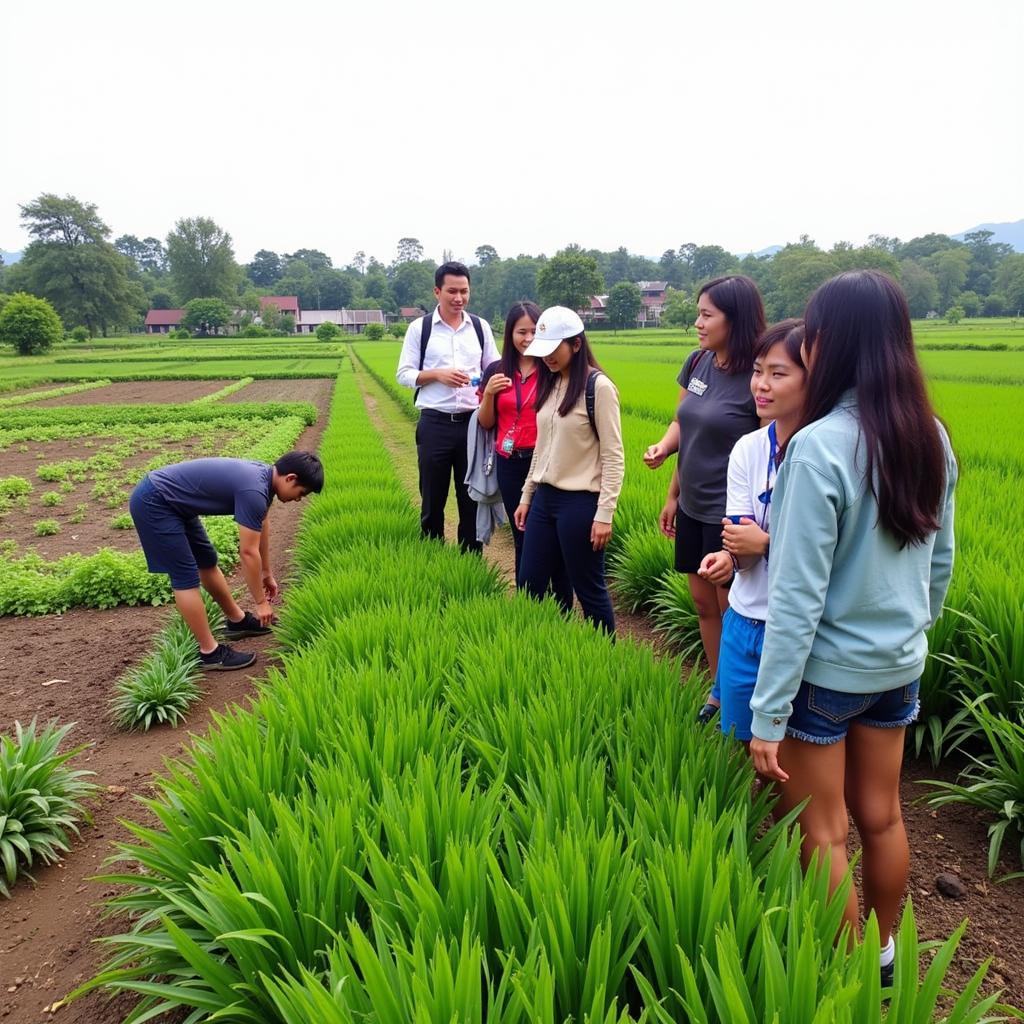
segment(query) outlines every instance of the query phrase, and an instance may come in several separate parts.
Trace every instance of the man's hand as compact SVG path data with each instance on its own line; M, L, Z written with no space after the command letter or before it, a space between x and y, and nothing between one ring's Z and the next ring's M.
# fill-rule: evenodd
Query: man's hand
M643 458L644 463L651 469L655 469L659 467L663 464L669 453L668 449L661 441L648 447L644 453Z
M756 524L752 518L742 517L739 524L734 524L728 517L721 520L723 527L722 533L723 547L729 553L737 557L762 556L768 552L769 535Z
M272 624L274 617L273 610L269 602L266 600L256 605L253 613L258 620L261 626L266 627Z
M436 381L452 388L457 388L465 386L470 383L470 377L463 371L459 369L440 369L432 371Z
M513 517L516 528L521 532L525 531L525 527L529 509L529 504L520 504L516 509Z
M701 563L697 575L716 585L722 585L730 581L734 573L732 557L725 550L707 554Z
M660 514L659 519L659 527L664 536L674 540L676 533L676 518L678 505L675 499L667 501Z
M595 520L592 524L591 537L591 543L594 551L599 551L605 548L612 535L613 529L611 523L600 522Z
M749 752L755 768L758 774L768 779L784 783L789 781L789 775L781 769L778 759L779 742L767 741L754 737L750 743Z
M262 574L262 581L267 601L272 602L278 598L280 591L279 585L272 573L268 571Z
M489 379L483 393L485 395L494 396L508 390L514 385L512 381L506 374L495 372Z

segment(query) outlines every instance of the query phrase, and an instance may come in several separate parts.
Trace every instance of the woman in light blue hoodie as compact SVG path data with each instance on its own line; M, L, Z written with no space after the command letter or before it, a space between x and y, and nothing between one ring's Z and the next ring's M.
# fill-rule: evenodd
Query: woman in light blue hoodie
M914 349L907 303L898 286L882 272L860 271L842 274L819 287L806 307L804 358L809 373L801 427L788 444L773 494L769 601L762 657L753 696L751 756L759 773L780 783L783 811L810 799L800 816L805 864L814 850L830 856L832 884L839 885L847 870L848 809L862 837L864 912L875 911L882 939L882 984L891 984L894 949L891 936L908 877L909 851L900 809L899 788L905 729L918 715L918 685L927 654L926 631L941 612L953 564L953 491L958 471L945 430L934 416ZM845 918L855 932L859 924L857 893L851 890Z

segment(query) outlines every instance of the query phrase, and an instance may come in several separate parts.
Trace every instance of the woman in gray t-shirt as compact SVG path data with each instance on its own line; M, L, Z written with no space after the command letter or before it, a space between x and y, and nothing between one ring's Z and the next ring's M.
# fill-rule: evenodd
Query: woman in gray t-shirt
M704 555L721 548L722 520L724 516L729 455L737 439L761 426L749 385L755 341L765 328L764 308L757 286L750 278L740 275L717 278L704 285L699 294L696 324L700 348L689 355L677 379L681 389L676 418L668 427L661 440L647 449L643 459L652 470L660 466L671 453L679 452L659 524L664 535L675 540L675 569L686 573L697 613L703 646L712 679L717 671L722 614L727 606L727 592L696 575ZM714 689L699 718L706 722L714 715L720 702Z

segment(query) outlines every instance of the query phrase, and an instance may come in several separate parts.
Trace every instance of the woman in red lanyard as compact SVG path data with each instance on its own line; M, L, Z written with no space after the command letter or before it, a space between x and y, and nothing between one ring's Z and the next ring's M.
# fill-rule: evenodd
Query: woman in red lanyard
M514 538L516 584L520 586L520 567L524 533L514 525L514 515L530 465L537 437L536 404L538 377L536 359L523 354L534 338L540 308L531 301L520 301L512 306L506 315L502 356L486 368L480 384L481 399L478 416L478 424L487 430L496 429L496 468L497 480ZM572 607L573 595L564 564L552 568L552 591L562 605Z

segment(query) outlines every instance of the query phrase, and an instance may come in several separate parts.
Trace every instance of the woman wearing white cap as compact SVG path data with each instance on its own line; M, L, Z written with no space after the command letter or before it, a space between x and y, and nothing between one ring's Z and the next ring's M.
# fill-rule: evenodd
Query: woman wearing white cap
M543 361L536 401L537 436L535 449L514 522L525 534L521 568L522 587L530 594L542 598L549 588L553 567L563 562L586 618L613 635L616 626L605 579L604 552L612 533L612 521L623 478L624 458L617 390L602 371L591 353L580 317L567 307L554 306L541 313L534 340L524 354Z

